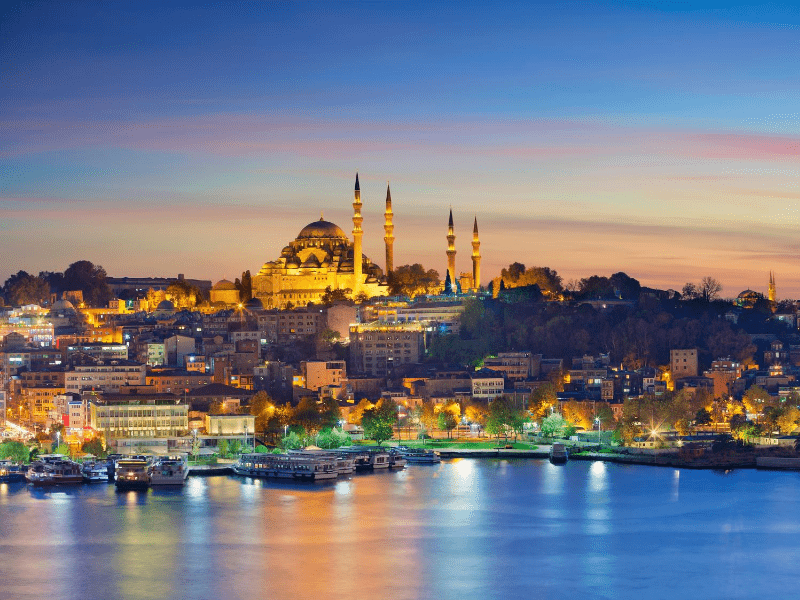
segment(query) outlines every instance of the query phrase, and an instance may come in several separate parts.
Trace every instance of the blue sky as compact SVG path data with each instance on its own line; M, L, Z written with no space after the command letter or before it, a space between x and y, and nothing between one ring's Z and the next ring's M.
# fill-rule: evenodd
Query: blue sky
M648 285L675 288L706 275L717 276L730 296L747 287L765 292L769 270L776 270L780 297L800 297L800 276L796 271L800 201L800 12L788 4L657 2L611 3L304 3L25 3L4 3L0 23L0 70L0 252L7 257L0 279L17 270L62 270L73 260L90 259L112 274L232 278L278 256L282 247L321 211L349 232L354 172L360 170L365 218L365 253L382 265L382 214L386 180L392 180L397 264L417 262L444 272L447 209L454 207L458 270L469 270L469 225L477 214L482 240L484 283L511 261L554 268L567 279L624 271Z

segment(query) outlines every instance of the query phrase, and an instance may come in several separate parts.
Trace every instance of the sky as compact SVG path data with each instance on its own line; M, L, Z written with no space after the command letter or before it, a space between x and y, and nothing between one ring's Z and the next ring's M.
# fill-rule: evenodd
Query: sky
M384 267L383 216L387 180L391 183L395 230L395 265L419 263L445 274L448 209L453 208L458 271L471 271L471 228L476 216L480 228L483 284L511 262L554 268L565 281L623 271L647 286L676 289L710 275L721 281L726 298L747 288L766 293L770 270L776 275L778 298L800 298L800 10L796 5L741 2L326 2L308 3L102 2L0 2L0 282L16 271L62 271L72 262L85 259L103 266L110 275L231 279L274 259L305 225L323 216L351 233L353 179L358 170L363 202L365 255Z

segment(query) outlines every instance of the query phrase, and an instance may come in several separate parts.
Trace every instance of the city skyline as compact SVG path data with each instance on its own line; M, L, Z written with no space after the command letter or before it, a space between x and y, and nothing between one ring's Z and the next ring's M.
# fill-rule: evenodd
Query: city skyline
M789 8L731 3L553 4L407 3L322 6L284 3L210 7L188 3L167 6L133 3L106 5L24 3L9 5L0 25L4 76L1 163L4 174L0 205L4 280L15 271L61 270L81 258L102 265L111 276L176 276L230 280L277 257L285 241L323 214L350 235L352 183L358 169L364 205L364 253L383 267L383 217L386 180L391 182L395 230L394 265L421 263L445 276L448 209L453 207L457 272L469 271L472 221L479 220L484 286L510 262L552 267L566 280L623 271L648 286L675 289L710 274L724 285L722 296L731 298L748 287L765 293L770 271L775 272L779 298L800 297L800 278L792 267L798 255L798 171L800 116L797 112L798 14Z

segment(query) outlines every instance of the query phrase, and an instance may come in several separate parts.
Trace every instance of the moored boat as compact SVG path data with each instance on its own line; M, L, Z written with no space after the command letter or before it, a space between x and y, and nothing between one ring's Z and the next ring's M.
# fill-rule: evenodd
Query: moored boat
M396 450L404 456L407 462L413 464L436 464L441 462L441 457L439 453L432 450L412 448L400 447Z
M338 475L347 475L351 474L356 470L354 457L341 455L335 452L322 449L317 450L311 449L299 449L295 450L288 450L288 454L297 455L302 455L314 457L326 457L335 461L337 466Z
M95 482L109 482L109 477L108 462L101 461L99 462L84 462L81 468L83 480L90 483Z
M551 463L556 464L562 464L567 462L568 458L568 453L567 449L564 444L558 443L554 443L551 447L549 456Z
M150 484L150 477L148 473L148 461L141 458L128 458L117 460L115 466L115 484L118 489L128 490L131 489L147 489Z
M44 485L77 484L83 482L80 465L60 454L51 454L49 455L41 455L38 460L32 462L27 471L26 476L26 480L34 485Z
M20 482L25 480L25 471L21 465L9 460L0 461L0 483L7 483Z
M282 454L248 453L241 455L238 461L233 466L234 472L239 475L262 478L271 478L316 481L335 479L339 473L336 458L332 456L310 456L299 454Z
M184 485L188 474L188 465L184 457L178 456L158 457L149 468L150 486L172 485Z

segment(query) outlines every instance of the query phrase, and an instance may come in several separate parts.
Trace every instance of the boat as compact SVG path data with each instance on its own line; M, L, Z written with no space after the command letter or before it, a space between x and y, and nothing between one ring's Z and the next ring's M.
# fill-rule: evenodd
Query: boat
M25 472L21 466L21 465L9 460L2 460L0 463L0 483L10 483L25 481Z
M401 447L397 447L397 451L402 454L408 463L413 464L437 464L441 462L441 457L439 453L433 450Z
M139 489L147 489L150 484L150 477L148 473L149 462L141 458L127 458L117 460L115 464L115 484L117 488L122 490Z
M395 449L391 449L389 452L389 469L401 469L405 467L408 462L404 455L400 452Z
M109 467L108 462L90 462L84 462L82 466L82 474L83 480L90 483L93 482L109 482Z
M149 468L150 486L172 485L184 486L188 473L188 465L184 457L179 456L158 457Z
M322 449L299 449L293 450L291 449L286 452L293 455L302 455L314 457L326 457L335 460L337 467L338 475L347 475L351 474L356 470L354 457L350 456L340 455L335 452Z
M568 453L567 449L564 444L558 443L554 443L551 447L549 456L551 463L556 464L562 464L567 462L568 458Z
M75 484L82 483L83 479L80 465L61 454L51 454L47 455L42 455L29 466L26 475L26 480L34 485L46 485Z
M354 459L356 471L370 471L378 469L389 468L391 465L391 458L389 453L384 449L377 447L372 447L358 446L360 447L340 448L333 451L341 456L351 457Z
M336 479L339 474L336 457L330 456L311 456L300 454L282 454L249 453L241 455L238 461L232 466L235 474L252 477L316 481Z

